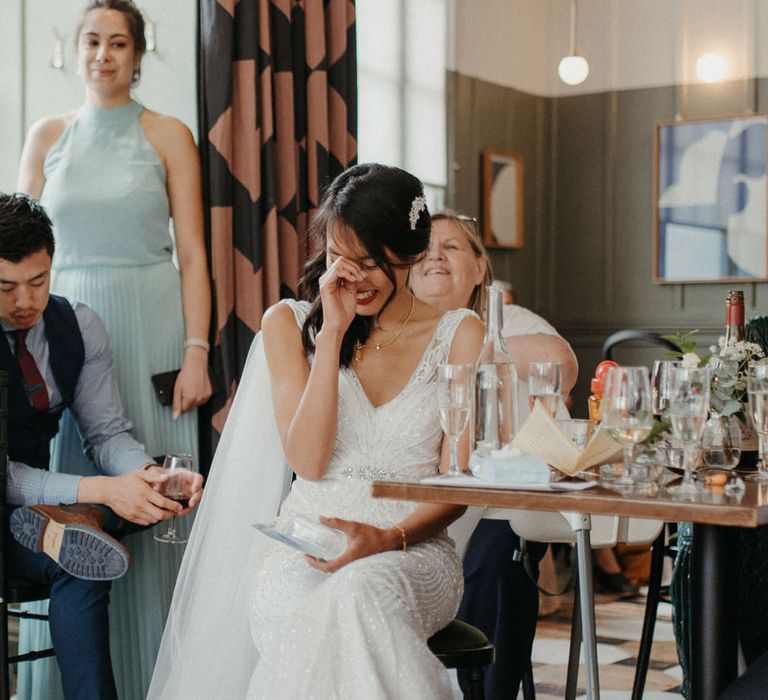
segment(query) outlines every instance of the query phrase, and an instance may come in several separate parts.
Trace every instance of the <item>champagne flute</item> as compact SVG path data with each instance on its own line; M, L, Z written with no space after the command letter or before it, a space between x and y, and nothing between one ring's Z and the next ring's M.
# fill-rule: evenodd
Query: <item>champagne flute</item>
M669 407L671 378L673 370L679 364L677 360L656 360L653 365L651 379L653 398L653 412L656 417L660 419L665 415Z
M746 478L760 482L768 482L768 465L766 461L766 454L768 447L768 365L755 365L749 369L747 383L750 411L754 426L758 434L758 446L759 452L758 471L754 475L750 474Z
M156 490L164 496L181 504L185 509L188 505L189 500L193 494L192 489L193 484L192 473L196 472L192 456L188 454L170 454L165 457L162 472L167 478L155 486ZM166 532L154 535L154 539L159 542L171 544L182 544L187 542L187 538L179 536L175 531L175 514L168 522L168 526Z
M437 379L438 405L440 424L450 444L450 460L447 473L441 477L448 479L461 476L461 471L458 464L458 442L468 423L472 394L472 380L475 366L462 364L441 364L438 368Z
M694 464L697 458L697 450L700 446L703 431L710 405L710 394L711 376L709 368L693 368L677 367L673 370L670 386L670 402L668 413L675 441L683 450L683 460L684 476L682 484L668 488L669 493L681 496L696 496L700 490L694 480L693 474Z
M537 398L553 418L556 414L560 400L561 374L561 365L557 362L529 362L528 367L528 378L529 404L532 411Z
M611 484L622 489L630 489L635 485L631 475L631 465L634 446L645 439L650 433L653 425L652 398L647 367L611 367L607 375L601 409L603 426L607 431L623 448L623 474Z

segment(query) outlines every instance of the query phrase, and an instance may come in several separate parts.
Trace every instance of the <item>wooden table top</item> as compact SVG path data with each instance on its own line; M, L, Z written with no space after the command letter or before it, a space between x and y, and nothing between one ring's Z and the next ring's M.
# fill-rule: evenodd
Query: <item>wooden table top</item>
M548 511L570 511L589 514L631 516L663 520L718 525L749 527L768 524L768 485L746 481L746 490L740 498L709 490L700 496L683 500L669 495L663 490L655 497L628 496L600 487L577 492L543 492L433 485L394 481L374 481L371 495L377 497L424 502Z

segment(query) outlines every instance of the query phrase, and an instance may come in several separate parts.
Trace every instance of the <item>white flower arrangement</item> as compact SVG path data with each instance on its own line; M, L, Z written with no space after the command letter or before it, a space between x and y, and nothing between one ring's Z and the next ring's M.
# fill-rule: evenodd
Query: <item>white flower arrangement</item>
M696 352L696 344L692 337L696 330L681 335L665 337L680 346L681 366L687 368L710 367L712 379L710 395L710 405L712 410L724 416L736 415L744 422L743 405L747 397L747 375L751 366L758 363L763 364L768 362L762 349L758 344L747 341L726 341L724 336L719 337L718 346L710 346L708 354L701 356Z

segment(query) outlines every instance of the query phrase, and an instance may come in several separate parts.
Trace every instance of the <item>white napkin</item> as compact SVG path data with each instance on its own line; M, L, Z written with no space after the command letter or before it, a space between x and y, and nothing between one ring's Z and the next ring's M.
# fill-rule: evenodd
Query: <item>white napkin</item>
M481 457L475 453L470 460L470 466L474 476L484 481L499 484L540 484L549 483L551 479L551 472L547 463L541 458L525 453L518 449L510 446L506 446L501 450L494 450L488 457Z

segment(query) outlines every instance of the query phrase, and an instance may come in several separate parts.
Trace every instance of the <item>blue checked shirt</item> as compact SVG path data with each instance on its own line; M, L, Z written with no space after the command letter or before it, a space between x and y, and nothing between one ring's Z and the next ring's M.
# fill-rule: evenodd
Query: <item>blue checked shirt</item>
M84 304L71 303L82 334L85 352L84 364L75 391L71 410L82 437L85 451L104 474L113 476L135 470L147 463L154 461L131 435L132 425L125 416L113 370L114 363L106 331L96 312ZM13 505L75 503L81 475L51 472L8 460L7 502ZM41 319L30 331L26 339L27 346L45 380L50 400L50 409L54 410L61 405L62 399L50 366L48 342L44 332L44 320ZM15 336L11 327L3 322L2 327L15 354Z

